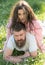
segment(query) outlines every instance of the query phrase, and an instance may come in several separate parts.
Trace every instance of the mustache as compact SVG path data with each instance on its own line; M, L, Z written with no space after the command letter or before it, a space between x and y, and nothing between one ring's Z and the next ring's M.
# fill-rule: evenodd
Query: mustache
M25 41L21 39L19 40L17 41Z

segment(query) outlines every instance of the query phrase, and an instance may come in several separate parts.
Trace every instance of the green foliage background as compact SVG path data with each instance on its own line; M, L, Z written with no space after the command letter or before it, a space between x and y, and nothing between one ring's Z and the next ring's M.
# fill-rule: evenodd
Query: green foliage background
M20 0L0 0L0 49L4 48L3 47L3 44L6 39L6 24L7 24L10 13L11 10L13 5L18 1ZM38 19L43 20L45 20L45 0L24 0L26 1L30 4L38 18ZM45 55L44 55L39 52L38 56L34 59L34 60L33 62L31 58L28 58L28 62L24 62L21 64L17 64L20 65L25 65L23 64L31 65L29 64L34 65L43 65L43 64L45 61ZM2 58L2 52L0 55L1 60L0 58L0 65L6 65L6 61L5 63L4 60ZM45 42L45 38L43 41ZM2 62L3 62L3 63L2 64ZM11 65L11 64L10 63L10 65Z

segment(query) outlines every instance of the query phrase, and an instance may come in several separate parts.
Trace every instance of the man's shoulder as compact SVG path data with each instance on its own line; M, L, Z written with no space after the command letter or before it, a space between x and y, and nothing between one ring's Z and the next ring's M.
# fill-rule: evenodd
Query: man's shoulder
M26 35L26 39L29 41L33 39L34 41L35 37L33 34L27 32Z
M34 35L28 32L26 32L26 36L29 37L33 37Z
M11 49L12 50L13 50L15 46L14 37L12 34L9 39L7 44L7 48Z
M14 40L14 36L12 34L9 39L9 41L13 41Z

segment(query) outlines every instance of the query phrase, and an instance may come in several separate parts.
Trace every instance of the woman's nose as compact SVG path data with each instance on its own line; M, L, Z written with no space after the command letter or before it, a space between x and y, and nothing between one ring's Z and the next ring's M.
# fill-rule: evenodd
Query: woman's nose
M25 17L23 16L22 14L21 18Z

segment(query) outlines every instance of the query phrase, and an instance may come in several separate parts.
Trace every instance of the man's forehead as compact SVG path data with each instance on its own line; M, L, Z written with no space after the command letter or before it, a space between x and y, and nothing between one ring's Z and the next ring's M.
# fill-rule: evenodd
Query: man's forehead
M21 30L19 31L14 31L14 34L17 35L24 34L25 32L25 30Z

